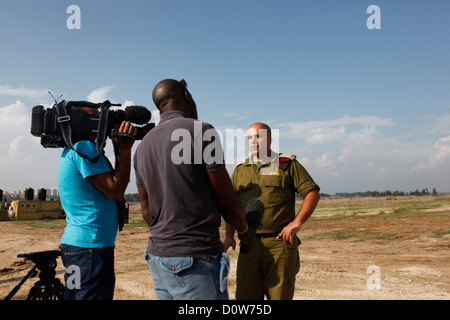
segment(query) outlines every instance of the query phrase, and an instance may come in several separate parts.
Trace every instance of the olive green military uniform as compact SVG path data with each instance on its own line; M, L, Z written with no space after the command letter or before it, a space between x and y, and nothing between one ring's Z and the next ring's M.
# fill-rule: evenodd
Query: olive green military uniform
M294 155L286 154L275 155L260 163L254 163L251 157L236 167L232 176L233 188L245 206L250 199L257 198L263 202L265 209L261 224L256 232L257 236L255 246L249 255L240 254L238 258L236 299L263 299L265 294L267 299L278 300L288 300L293 298L294 291L295 277L299 270L300 264L298 248L300 241L296 236L293 245L284 243L282 239L276 239L277 235L295 218L295 192L299 193L304 198L313 189L321 190L300 163L296 160Z

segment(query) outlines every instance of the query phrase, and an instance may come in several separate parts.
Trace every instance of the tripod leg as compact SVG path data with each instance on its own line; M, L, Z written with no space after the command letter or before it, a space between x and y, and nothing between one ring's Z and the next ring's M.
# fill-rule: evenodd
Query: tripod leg
M64 292L65 288L59 280L55 278L48 281L43 281L41 280L36 282L35 284L30 290L27 300L64 300Z
M64 296L65 286L63 285L62 284L59 279L55 279L55 292L57 299L62 300L64 300Z
M17 292L23 284L29 277L34 276L37 274L36 267L37 269L37 265L35 265L20 282L8 295L4 300L10 300Z
M40 281L37 281L33 287L30 290L26 300L40 300L39 297L40 297L39 292Z

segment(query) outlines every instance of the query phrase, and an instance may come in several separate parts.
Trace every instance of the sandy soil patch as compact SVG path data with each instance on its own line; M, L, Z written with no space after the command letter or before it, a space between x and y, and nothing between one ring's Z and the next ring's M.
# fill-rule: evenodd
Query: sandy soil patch
M450 299L450 236L448 232L450 228L450 206L446 205L431 208L423 207L423 211L428 210L429 215L408 214L405 209L397 218L385 213L399 209L387 209L385 205L393 203L379 200L353 199L351 201L337 200L321 201L317 211L316 219L311 219L299 233L302 243L299 248L301 260L301 269L296 281L296 290L294 299L305 300L328 299L365 299L369 300L386 299L432 299L445 300ZM16 256L21 253L58 249L63 228L39 229L29 227L26 223L1 221L0 226L0 299L4 298L18 283L33 265ZM147 227L127 227L119 233L116 242L116 285L115 300L146 300L157 299L152 287L152 278L147 265L142 258L148 235ZM327 208L333 208L357 205L372 206L368 209L358 210L351 209L348 214L344 209L339 218L331 218ZM229 252L232 261L233 269L229 279L230 298L234 299L235 284L236 252ZM13 299L25 299L36 278L26 282ZM58 258L57 277L63 280L64 267ZM377 204L381 208L374 208Z

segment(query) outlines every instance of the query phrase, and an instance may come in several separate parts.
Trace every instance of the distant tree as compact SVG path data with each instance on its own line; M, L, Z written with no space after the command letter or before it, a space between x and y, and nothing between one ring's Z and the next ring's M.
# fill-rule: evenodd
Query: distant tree
M140 202L138 193L133 193L135 194L125 194L124 199L128 202Z

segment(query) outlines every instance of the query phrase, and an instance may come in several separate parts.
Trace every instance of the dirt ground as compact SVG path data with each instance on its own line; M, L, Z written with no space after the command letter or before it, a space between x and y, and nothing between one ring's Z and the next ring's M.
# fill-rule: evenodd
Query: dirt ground
M315 214L299 233L302 243L300 247L301 268L296 281L296 290L294 299L303 300L335 299L344 300L414 300L419 299L450 300L450 233L450 195L442 205L427 207L420 209L395 209L403 200L397 200L392 208L386 208L387 201L378 199L352 200L321 200ZM63 227L49 229L31 228L28 224L8 221L0 221L0 299L4 299L9 292L15 287L33 265L21 258L17 258L17 254L57 249L63 232ZM146 227L127 227L117 235L115 256L116 282L115 300L148 300L157 299L152 287L151 274L142 256L149 233ZM234 299L237 252L229 252L232 262L232 272L229 278L230 299ZM26 281L13 299L24 299L37 278ZM57 277L62 279L65 270L58 258ZM364 201L365 209L353 209L359 201ZM433 203L433 198L427 197L429 203Z

